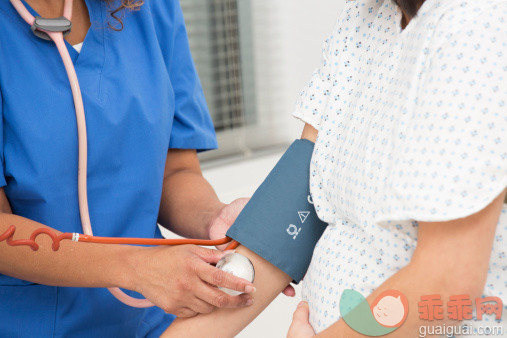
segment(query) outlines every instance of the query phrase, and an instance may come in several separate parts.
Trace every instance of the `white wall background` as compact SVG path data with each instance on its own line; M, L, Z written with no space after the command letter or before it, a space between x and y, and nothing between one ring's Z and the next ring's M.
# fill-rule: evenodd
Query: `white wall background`
M297 96L321 61L321 47L323 42L330 33L343 6L345 0L251 0L252 12L254 27L254 38L257 106L260 112L267 112L270 125L283 125L288 127L275 131L286 135L289 142L300 132L297 122L291 116Z
M321 55L321 45L332 29L345 0L251 0L254 29L255 66L257 106L264 113L263 122L276 127L273 132L280 133L289 142L300 135L303 125L291 116L298 93L310 78L313 70L319 66ZM205 164L204 175L213 186L222 201L228 203L239 197L251 196L272 168L283 152L271 152L234 162L229 161ZM281 295L252 323L238 336L242 338L273 337L285 337L291 321L292 314L300 299L300 291L297 287L298 295L293 299Z

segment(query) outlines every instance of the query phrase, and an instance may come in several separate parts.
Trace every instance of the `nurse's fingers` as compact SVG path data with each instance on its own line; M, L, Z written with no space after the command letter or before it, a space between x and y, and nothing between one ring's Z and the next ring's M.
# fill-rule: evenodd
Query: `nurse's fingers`
M201 314L207 314L212 312L216 307L196 297L194 303L190 306L191 310Z
M184 307L186 308L181 308L176 311L173 314L181 318L188 318L196 316L198 313L189 308L188 308Z
M212 286L202 283L196 291L196 296L207 303L219 308L235 308L248 306L253 304L253 300L252 296L247 294L243 294L238 296L233 296L229 295L218 289Z
M233 290L243 293L253 293L255 289L252 283L244 279L235 276L231 274L217 268L211 265L203 263L198 266L197 273L200 278L204 281L214 286L222 287Z
M219 250L215 250L201 247L197 246L196 248L195 246L196 253L204 262L212 264L216 264L223 256L227 254L228 253Z
M282 293L286 296L291 297L295 297L296 293L296 292L293 286L292 285L288 285L283 291Z

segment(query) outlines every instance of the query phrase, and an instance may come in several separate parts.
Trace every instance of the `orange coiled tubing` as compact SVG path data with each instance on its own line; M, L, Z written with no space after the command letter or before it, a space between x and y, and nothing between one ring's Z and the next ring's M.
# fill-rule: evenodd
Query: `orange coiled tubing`
M142 245L185 245L189 244L207 246L215 246L230 243L225 250L233 250L240 244L227 237L221 239L215 240L185 239L165 239L143 238L131 238L109 237L90 236L81 234L65 233L58 235L51 229L47 228L40 228L35 230L31 235L29 239L14 240L13 237L16 230L16 226L12 225L0 236L0 242L4 241L11 246L29 246L32 250L36 251L40 248L35 239L42 234L48 235L53 241L52 247L53 251L57 251L60 247L61 240L69 240L92 243L105 244L119 244Z

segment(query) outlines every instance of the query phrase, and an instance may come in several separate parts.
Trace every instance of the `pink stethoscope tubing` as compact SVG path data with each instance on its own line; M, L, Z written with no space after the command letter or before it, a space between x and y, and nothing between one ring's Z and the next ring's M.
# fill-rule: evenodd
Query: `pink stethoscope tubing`
M187 244L209 246L223 245L229 243L226 250L233 250L240 244L227 237L216 240L174 239L124 238L99 237L93 236L89 212L87 190L87 141L86 122L83 101L77 75L73 63L66 46L62 32L53 32L38 28L42 32L46 33L55 44L60 54L68 76L72 92L76 115L78 134L78 190L80 217L84 235L67 233L57 236L52 230L45 228L35 230L29 240L12 240L15 230L14 224L2 234L0 234L0 242L6 240L8 245L15 246L23 245L30 246L34 251L38 250L38 246L34 241L41 234L49 235L53 240L53 250L58 250L60 241L65 239L69 240L93 243L108 244L160 245L183 245ZM108 288L112 295L125 304L134 307L140 308L153 307L153 303L146 299L139 299L131 297L118 288ZM26 8L20 0L9 0L19 14L30 26L34 26L35 18ZM65 0L63 17L71 21L73 0Z
M84 235L73 233L65 233L58 235L49 228L41 228L34 231L29 239L19 240L12 240L16 227L12 224L0 237L0 242L5 241L11 246L18 246L23 245L30 246L34 251L39 250L35 240L40 234L45 234L53 238L53 251L59 250L60 240L71 240L91 243L108 244L158 245L184 245L189 244L193 245L214 246L228 244L226 250L233 250L240 244L227 237L215 240L181 239L126 238L99 237L93 236L89 212L87 190L87 136L84 106L78 79L73 63L66 46L62 32L53 32L37 28L48 35L55 44L60 54L68 76L73 96L76 115L78 134L78 190L80 217ZM130 297L118 288L108 288L112 295L125 304L133 307L142 308L154 306L149 300ZM35 18L26 8L20 0L9 0L21 16L30 26L34 26ZM63 17L71 21L73 0L65 0Z
M87 136L85 115L83 101L78 79L73 63L64 41L63 33L57 32L44 31L54 42L60 54L68 76L73 96L77 123L78 137L78 184L79 206L82 228L84 234L93 236L89 212L87 190ZM108 290L119 300L125 304L134 307L142 308L154 306L148 299L137 299L129 296L118 288L109 288ZM33 25L35 20L34 16L30 13L20 0L9 0L21 16L29 25ZM63 16L70 21L72 16L73 0L65 0Z

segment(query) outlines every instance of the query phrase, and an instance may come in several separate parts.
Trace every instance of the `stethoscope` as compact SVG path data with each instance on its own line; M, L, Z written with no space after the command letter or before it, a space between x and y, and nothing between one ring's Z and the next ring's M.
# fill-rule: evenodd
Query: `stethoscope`
M80 217L84 235L76 233L64 233L57 236L52 230L45 228L38 229L32 233L30 239L20 240L12 240L16 228L14 224L10 226L4 234L0 235L0 242L6 240L7 244L12 246L25 245L30 246L35 252L39 247L35 240L40 234L46 234L53 239L53 250L58 251L61 240L71 240L77 242L84 242L108 244L155 245L179 245L190 244L206 246L215 246L230 243L226 250L233 250L240 244L227 237L217 240L171 239L118 238L93 236L89 213L87 190L87 136L85 115L83 101L77 76L73 63L64 41L64 36L70 33L72 25L71 20L72 14L73 0L65 0L63 16L51 19L35 17L31 14L20 0L9 0L24 20L30 25L32 30L37 37L54 42L60 54L66 70L72 91L76 115L78 134L78 192ZM125 304L133 307L144 308L154 306L149 300L130 297L117 287L107 289L119 300Z

